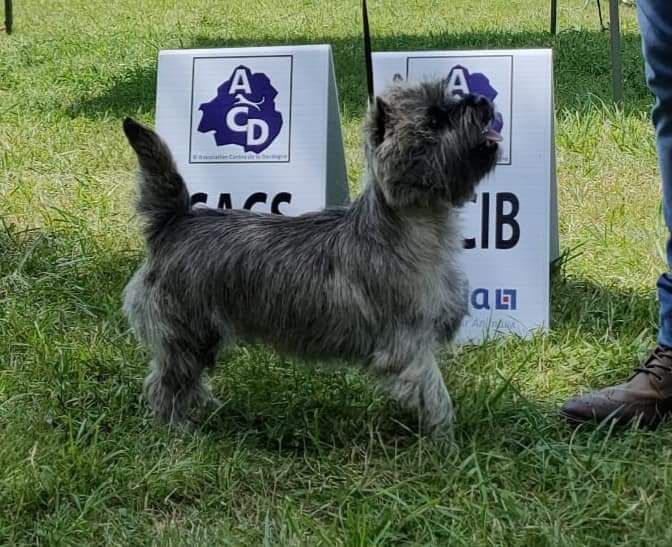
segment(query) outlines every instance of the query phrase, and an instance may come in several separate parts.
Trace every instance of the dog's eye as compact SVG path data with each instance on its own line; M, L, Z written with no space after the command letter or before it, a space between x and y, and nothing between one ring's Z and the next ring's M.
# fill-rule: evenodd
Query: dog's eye
M428 112L428 125L431 130L437 131L446 128L448 125L448 113L443 109L439 107L431 107Z

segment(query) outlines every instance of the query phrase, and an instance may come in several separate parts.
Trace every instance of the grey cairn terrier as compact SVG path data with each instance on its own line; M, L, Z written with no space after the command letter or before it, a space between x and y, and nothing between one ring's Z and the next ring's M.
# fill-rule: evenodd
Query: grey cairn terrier
M444 79L414 84L395 82L369 105L363 131L366 162L363 191L350 205L291 217L238 210L191 208L189 193L166 144L151 130L128 118L122 127L139 160L138 214L144 222L147 257L124 290L124 310L135 333L153 354L151 370L144 383L144 394L157 420L174 425L189 423L191 411L214 401L203 378L204 370L214 367L219 349L236 341L265 343L286 354L310 360L361 364L402 407L416 411L423 434L451 437L454 410L435 357L436 345L452 340L467 310L467 283L456 262L463 243L456 210L473 197L476 185L496 164L499 135L490 128L494 115L493 104L479 96L451 97Z

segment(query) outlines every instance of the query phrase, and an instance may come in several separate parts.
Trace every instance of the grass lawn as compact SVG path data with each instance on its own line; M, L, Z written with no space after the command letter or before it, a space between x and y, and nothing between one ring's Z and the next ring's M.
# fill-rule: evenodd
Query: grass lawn
M191 436L154 426L138 397L149 357L129 333L120 311L120 292L143 254L131 205L135 159L122 134L120 120L128 114L152 124L158 49L298 43L332 43L334 50L351 187L356 191L361 168L359 129L366 99L357 0L170 1L166 0L20 0L15 3L15 35L0 34L0 544L272 544L631 545L672 545L672 427L653 432L567 429L554 414L558 405L572 393L622 379L655 339L657 309L654 286L663 264L664 237L653 136L648 117L652 101L645 87L634 10L622 8L626 100L622 110L611 107L607 33L599 32L595 7L580 0L560 1L560 35L548 35L548 1L534 0L371 1L374 49L401 49L551 46L555 48L558 163L562 246L572 250L553 278L553 324L549 334L529 340L505 340L442 354L442 369L457 407L457 449L449 451L411 434L412 418L370 388L370 381L355 371L312 371L260 348L241 347L222 359L211 380L225 410Z

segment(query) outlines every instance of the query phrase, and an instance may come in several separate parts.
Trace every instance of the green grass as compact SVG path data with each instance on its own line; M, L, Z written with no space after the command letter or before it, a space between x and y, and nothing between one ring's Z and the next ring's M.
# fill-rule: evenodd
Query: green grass
M505 340L442 355L442 368L457 406L457 449L450 451L414 436L412 419L371 389L368 380L354 371L312 371L259 348L240 348L223 358L211 381L225 408L191 437L154 426L139 398L148 356L134 341L120 312L120 292L143 254L131 207L134 158L119 128L125 114L152 123L157 50L163 48L327 42L334 47L351 187L356 190L361 167L358 130L366 101L356 0L259 0L255 2L88 0L15 2L15 35L0 35L0 544L266 544L643 545L672 543L672 427L653 432L566 429L553 412L572 393L623 379L639 356L654 342L656 329L655 278L665 268L656 160L648 114L652 101L646 90L633 9L622 8L626 102L620 111L611 106L607 34L599 32L594 7L579 0L560 1L560 35L548 36L548 2L533 0L370 2L375 49L554 46L555 59L561 242L571 252L553 279L553 324L549 334L525 341Z

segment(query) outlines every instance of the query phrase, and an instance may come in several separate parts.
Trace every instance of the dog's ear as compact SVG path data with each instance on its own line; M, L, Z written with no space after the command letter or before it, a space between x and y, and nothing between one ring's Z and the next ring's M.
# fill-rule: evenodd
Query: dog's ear
M381 98L377 96L373 107L374 129L373 141L375 146L379 146L383 142L387 126L389 122L389 105Z

